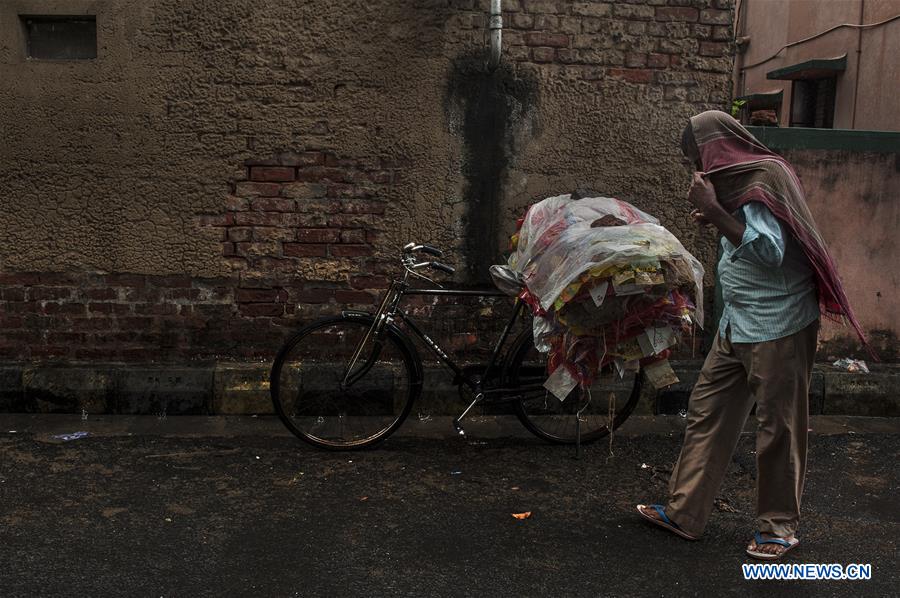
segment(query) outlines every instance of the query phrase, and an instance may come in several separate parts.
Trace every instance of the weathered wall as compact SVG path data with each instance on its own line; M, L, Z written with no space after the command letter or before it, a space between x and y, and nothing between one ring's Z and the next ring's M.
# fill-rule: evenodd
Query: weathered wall
M896 362L900 354L900 320L896 313L894 298L900 293L900 278L896 273L897 239L896 229L900 216L900 133L861 131L764 127L748 127L758 139L791 162L802 182L809 207L834 260L848 298L863 329L882 360ZM819 337L821 359L849 356L866 358L866 353L852 328L825 319Z
M881 27L865 30L860 35L859 74L855 112L854 128L876 130L900 130L897 115L900 111L900 94L896 94L897 84L900 79L900 65L894 57L900 55L900 20L895 20ZM900 15L900 3L895 0L867 0L864 5L863 17L864 23L875 23Z
M659 216L712 270L714 243L695 234L683 200L687 179L678 154L678 134L690 114L728 104L730 82L730 0L648 0L617 2L505 1L504 66L491 76L483 71L487 1L459 0L300 1L13 0L0 4L0 203L0 356L13 359L168 359L270 355L295 323L347 305L367 305L393 268L397 246L410 240L428 241L449 250L460 283L483 282L485 267L500 256L515 221L529 203L549 195L585 187L626 199ZM95 62L26 61L19 14L97 14L99 55ZM448 331L470 324L476 310L464 309L445 322Z
M834 150L786 150L783 154L796 168L804 186L812 212L837 265L847 293L858 319L882 358L889 360L897 360L900 319L897 313L897 297L900 285L896 263L898 252L897 224L900 220L900 153L871 153ZM865 357L851 328L825 321L820 336L824 355Z

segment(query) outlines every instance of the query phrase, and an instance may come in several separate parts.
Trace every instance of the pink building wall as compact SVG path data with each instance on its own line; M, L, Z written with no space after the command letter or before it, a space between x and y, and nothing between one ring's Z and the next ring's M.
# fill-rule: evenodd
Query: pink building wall
M900 314L897 301L900 279L897 268L898 238L897 225L900 220L898 154L874 154L829 150L791 151L786 154L801 176L810 206L822 234L837 265L851 303L862 326L884 359L897 359L897 338L900 333ZM825 321L820 336L825 351L841 356L855 349L856 343L852 329Z
M846 70L837 76L834 129L900 130L900 59L900 19L875 27L864 29L843 27L811 40L785 49L769 60L783 46L821 33L837 25L848 23L857 25L875 23L900 15L900 0L739 0L737 7L736 37L750 36L745 50L736 56L735 97L756 93L783 91L780 126L789 126L792 81L767 79L765 73L809 60L847 56Z
M754 135L792 162L802 182L809 207L834 259L850 302L863 329L883 361L897 361L900 357L900 315L897 298L900 293L900 271L897 267L900 210L900 134L826 131L817 130L828 135L810 135L811 129L778 129L752 126ZM852 356L867 358L852 328L823 319L818 359ZM866 146L877 147L877 151L865 151Z

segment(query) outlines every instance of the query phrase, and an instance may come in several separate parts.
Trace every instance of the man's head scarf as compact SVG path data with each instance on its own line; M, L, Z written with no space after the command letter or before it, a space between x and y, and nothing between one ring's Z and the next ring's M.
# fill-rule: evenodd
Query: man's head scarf
M722 111L706 111L691 118L689 128L683 136L682 145L694 142L702 168L716 189L718 200L728 212L733 212L745 204L754 201L763 203L790 232L801 246L815 273L821 312L837 321L846 320L855 330L864 345L872 352L859 323L852 310L834 263L819 232L806 202L801 183L791 165L783 158L766 147L732 117Z

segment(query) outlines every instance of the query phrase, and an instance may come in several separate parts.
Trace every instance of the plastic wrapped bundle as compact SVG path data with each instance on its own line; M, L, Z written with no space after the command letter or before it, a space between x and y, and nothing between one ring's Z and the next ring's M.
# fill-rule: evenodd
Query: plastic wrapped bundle
M622 370L633 366L656 364L650 381L663 384L675 381L665 360L682 332L703 321L702 266L657 219L621 200L603 197L573 200L569 194L546 199L530 207L512 241L514 250L507 265L526 285L520 296L530 305L535 317L535 345L548 354L549 373L562 366L581 384L591 384L599 368L614 362Z

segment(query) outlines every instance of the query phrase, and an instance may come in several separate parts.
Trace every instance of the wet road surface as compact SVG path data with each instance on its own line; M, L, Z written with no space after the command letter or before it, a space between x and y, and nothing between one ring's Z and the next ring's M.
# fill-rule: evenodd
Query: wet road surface
M586 448L582 460L574 460L571 448L550 446L528 438L441 438L395 437L373 452L322 453L268 428L232 436L92 435L65 443L42 432L0 430L0 595L18 596L662 596L770 593L892 595L898 586L900 448L898 433L813 435L800 545L785 561L796 563L871 563L871 581L743 581L740 563L751 562L742 552L753 531L754 454L752 434L742 438L706 534L700 542L690 543L642 522L633 511L634 503L661 500L680 444L679 434L632 434ZM511 515L529 511L533 514L522 521Z

